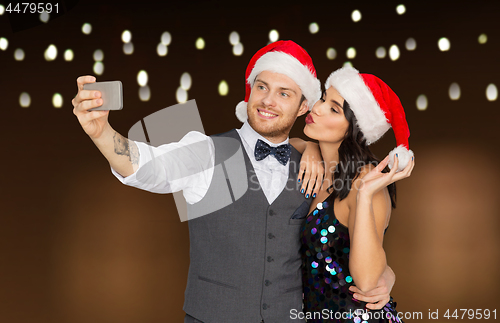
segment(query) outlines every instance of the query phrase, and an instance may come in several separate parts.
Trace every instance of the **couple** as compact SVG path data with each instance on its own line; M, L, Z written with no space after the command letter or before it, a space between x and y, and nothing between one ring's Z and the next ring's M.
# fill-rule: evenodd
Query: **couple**
M237 117L246 123L240 128L209 137L197 132L190 132L177 143L153 147L124 138L111 127L108 121L109 111L87 111L102 104L99 92L83 90L83 84L95 82L92 76L80 77L77 81L79 92L73 101L74 111L82 127L110 163L112 172L122 183L153 192L166 193L182 190L188 204L190 243L190 265L185 296L185 322L277 322L313 322L336 321L335 314L352 312L338 321L375 322L380 320L356 314L355 309L367 308L377 312L397 314L389 295L395 280L394 273L387 265L382 245L383 236L395 198L394 182L409 176L414 165L407 143L409 133L399 99L381 80L369 75L359 74L353 69L341 69L329 77L323 97L311 58L300 46L290 41L278 41L261 49L252 57L246 72L246 98L237 107ZM211 167L231 152L221 139L232 138L242 147L247 180L254 176L258 179L256 189L249 189L235 199L233 193L218 189L218 182L232 182L227 174L230 170ZM398 142L397 157L386 157L379 165L367 146L382 136L392 125ZM325 182L316 184L306 176L299 176L300 153L305 152L305 156L321 156L325 162ZM311 108L304 134L319 141L319 146L296 139L288 141L288 134L296 119L308 111ZM180 168L207 169L185 179L169 181L169 173ZM195 213L207 208L216 200L232 198L233 203L198 218ZM173 152L192 143L205 143L204 154L193 150L191 156L184 154L180 157ZM150 163L153 157L162 155L161 163ZM391 316L384 316L383 322L398 321ZM389 173L382 170L389 164L393 167ZM299 179L300 184L286 185ZM307 165L306 173L315 166Z

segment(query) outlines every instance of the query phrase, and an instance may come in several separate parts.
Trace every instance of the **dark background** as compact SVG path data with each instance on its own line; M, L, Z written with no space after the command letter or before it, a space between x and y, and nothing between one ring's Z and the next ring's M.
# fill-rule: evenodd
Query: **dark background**
M500 245L499 234L500 220L498 153L500 101L488 102L485 94L488 83L500 84L500 1L312 1L252 2L220 1L148 2L66 1L66 12L46 23L21 30L24 22L4 13L0 18L0 36L9 39L7 51L0 51L0 133L6 145L2 151L0 197L0 323L87 322L183 322L182 306L189 262L188 224L179 220L171 195L155 194L122 185L110 172L110 166L81 128L72 111L71 100L77 91L76 77L93 73L93 51L103 49L105 72L97 80L122 80L124 88L124 110L111 112L109 119L114 129L126 136L131 126L145 116L177 103L175 96L181 74L189 71L193 81L188 98L196 100L207 135L222 132L241 125L234 115L235 105L244 98L244 73L251 56L268 42L268 31L277 28L281 39L293 39L310 53L322 82L346 61L346 48L355 47L358 55L351 62L359 71L375 74L391 86L403 102L411 132L410 147L416 154L416 167L410 178L398 184L398 207L393 212L385 243L388 260L398 278L392 293L401 312L424 312L439 310L440 319L447 309L495 309L498 305ZM150 101L139 101L136 75L142 68L149 73ZM399 60L377 59L374 52L379 45L388 48L397 43L401 53ZM372 148L381 159L396 145L391 131ZM164 30L173 34L166 57L156 55L156 47ZM244 46L243 56L234 56L228 38L231 31L237 31ZM126 28L132 32L133 55L123 55L121 34ZM42 54L51 43L59 48L56 61L46 62ZM448 89L452 82L459 83L462 95L458 101L449 100ZM418 111L415 103L419 94L425 94L430 102L426 111ZM436 44L442 36L451 40L451 50L442 53ZM19 97L22 92L31 94L30 108L20 108ZM303 136L304 118L299 118L290 136ZM229 85L229 95L221 97L216 89L223 78ZM52 107L52 95L57 92L63 95L63 108ZM405 42L411 36L418 42L415 51L406 51ZM65 62L62 53L69 47L76 53L73 61ZM361 11L363 19L355 24L350 17L355 8ZM92 34L84 35L80 29L85 22L92 23ZM329 61L325 50L334 46L338 57ZM24 61L14 60L15 48L24 49ZM205 50L195 49L196 38L204 37ZM309 34L308 25L317 21L319 33ZM398 16L395 6L405 4L407 13ZM477 43L482 32L489 36L486 45Z

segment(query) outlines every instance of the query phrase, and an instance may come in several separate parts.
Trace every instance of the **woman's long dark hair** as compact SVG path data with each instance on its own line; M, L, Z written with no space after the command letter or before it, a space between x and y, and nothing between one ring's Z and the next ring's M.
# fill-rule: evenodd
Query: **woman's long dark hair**
M343 107L344 115L349 123L349 127L343 140L339 148L339 162L334 172L334 182L328 189L329 192L333 192L332 197L335 200L338 196L341 201L347 197L351 189L353 180L358 177L360 168L368 164L378 165L380 161L371 151L364 138L363 134L357 124L357 120L347 101L344 100ZM388 187L392 208L396 208L396 185L392 182ZM389 172L387 166L382 172Z

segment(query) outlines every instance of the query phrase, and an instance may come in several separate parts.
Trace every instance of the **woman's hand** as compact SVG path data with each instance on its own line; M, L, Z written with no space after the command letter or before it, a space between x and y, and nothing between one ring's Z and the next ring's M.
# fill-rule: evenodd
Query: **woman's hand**
M312 197L314 198L320 190L325 172L324 165L319 147L319 145L313 142L307 142L307 146L302 155L300 163L300 168L298 176L298 182L302 184L301 193L305 194L306 198Z
M372 196L380 190L386 187L392 183L410 176L415 164L414 157L412 159L408 164L405 169L399 172L396 172L399 163L398 158L396 153L394 164L390 172L386 173L382 173L382 171L387 165L389 161L389 156L388 156L369 172L360 180L360 186L358 190L358 197L360 193L367 196Z

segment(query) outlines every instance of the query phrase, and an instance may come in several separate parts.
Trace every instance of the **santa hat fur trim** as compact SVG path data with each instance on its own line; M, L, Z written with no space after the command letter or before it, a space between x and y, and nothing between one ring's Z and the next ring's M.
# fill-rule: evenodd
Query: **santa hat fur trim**
M348 103L355 115L359 126L363 133L369 145L377 141L391 126L369 88L365 84L358 71L351 67L343 67L331 74L328 78L325 85L326 89L333 86Z
M333 86L348 103L356 117L357 123L363 134L368 145L372 144L382 137L392 126L397 143L397 147L390 152L389 157L389 168L392 168L394 163L394 155L398 154L398 172L407 166L414 154L409 148L408 138L410 134L403 107L399 99L389 86L377 77L369 74L360 74L357 70L352 67L344 67L330 74L325 85L326 89Z

